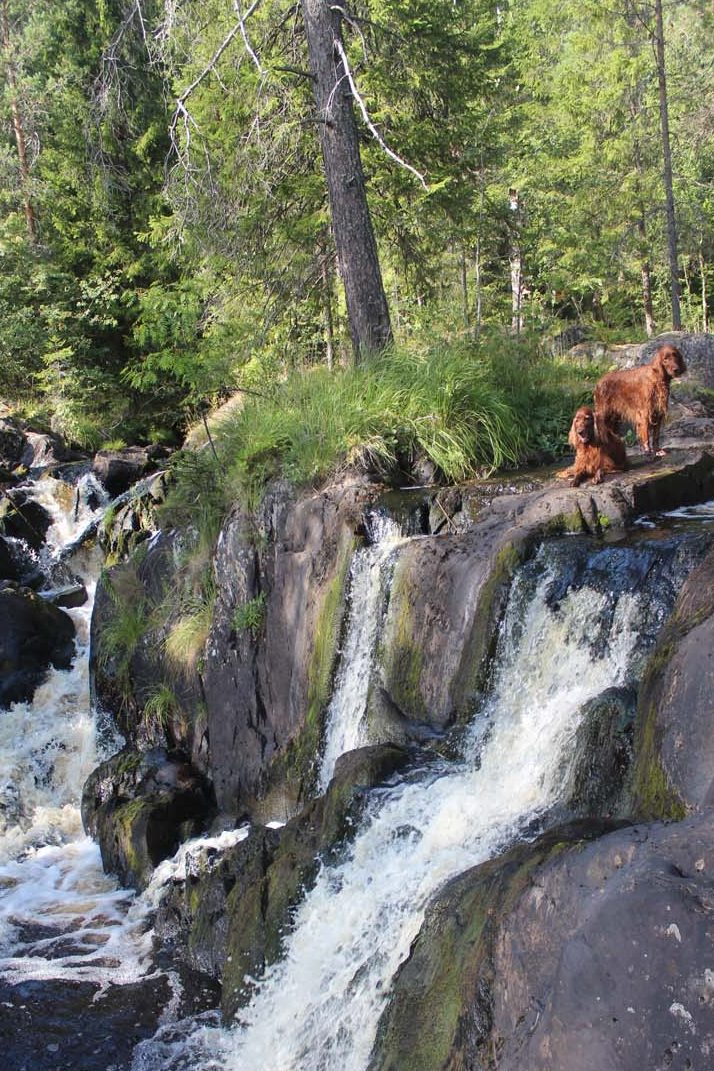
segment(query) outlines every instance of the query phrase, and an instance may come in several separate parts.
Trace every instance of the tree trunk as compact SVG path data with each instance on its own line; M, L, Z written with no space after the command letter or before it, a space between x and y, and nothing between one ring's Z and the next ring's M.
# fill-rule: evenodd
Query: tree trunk
M676 221L673 182L666 79L664 30L663 25L662 0L655 0L655 39L659 93L659 97L665 194L668 252L671 284L672 320L674 330L681 330L681 318Z
M332 370L334 362L334 325L332 307L332 286L327 256L324 257L322 268L322 290L325 330L325 358L328 369Z
M509 203L513 218L513 223L511 227L509 256L511 276L512 310L512 330L514 334L520 335L523 327L522 302L523 290L521 245L520 238L520 232L522 224L522 213L518 191L512 188L509 192Z
M341 13L325 0L301 0L306 30L310 66L313 77L317 116L337 257L345 293L347 312L356 361L383 348L391 341L391 328L387 301L383 286L375 239L368 207L359 147L359 141L351 94L344 67L335 44L341 41Z
M708 331L707 286L706 265L703 253L700 248L699 255L699 259L701 282L702 327L702 332L707 333Z
M9 90L10 104L13 127L18 155L21 188L26 225L29 239L32 244L37 243L37 228L34 210L30 196L30 173L27 155L25 132L19 107L16 75L13 60L7 4L7 0L2 0L0 8L0 28L3 49L6 56L6 77Z

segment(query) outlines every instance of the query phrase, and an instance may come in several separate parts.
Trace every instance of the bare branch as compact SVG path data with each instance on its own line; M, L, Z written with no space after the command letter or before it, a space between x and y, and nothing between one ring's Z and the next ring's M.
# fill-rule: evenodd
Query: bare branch
M253 61L257 69L261 75L265 75L265 71L261 64L260 60L250 42L245 25L245 21L256 7L258 2L254 3L244 16L241 9L240 0L233 0L233 6L239 20L239 25L241 33L246 50Z
M334 44L342 62L352 95L360 110L364 121L373 136L385 153L399 165L414 175L420 183L424 189L428 191L428 186L424 177L420 172L390 149L372 121L362 98L356 86L343 45L339 39L335 38Z

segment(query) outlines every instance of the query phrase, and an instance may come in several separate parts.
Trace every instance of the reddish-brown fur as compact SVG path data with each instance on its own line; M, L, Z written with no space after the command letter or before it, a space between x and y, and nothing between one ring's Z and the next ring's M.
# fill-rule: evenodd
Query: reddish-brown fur
M572 486L576 487L589 477L595 483L601 483L604 474L624 470L627 465L625 448L621 438L606 428L602 431L598 426L595 415L590 407L584 405L576 411L569 433L568 440L576 452L574 465L558 473L561 478L569 478Z
M648 454L664 452L659 450L659 438L668 407L671 380L687 371L681 352L674 346L668 344L660 347L650 363L629 369L614 371L603 376L596 386L594 396L596 419L601 431L605 428L615 433L620 422L631 423L643 448Z

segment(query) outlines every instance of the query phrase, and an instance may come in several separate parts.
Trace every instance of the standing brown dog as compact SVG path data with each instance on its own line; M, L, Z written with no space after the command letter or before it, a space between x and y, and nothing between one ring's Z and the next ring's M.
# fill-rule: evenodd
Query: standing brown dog
M631 423L646 453L661 455L665 452L659 449L659 437L668 407L671 380L687 371L681 352L675 346L667 344L660 347L650 363L632 368L607 373L596 385L594 395L596 418L599 428L615 432L620 421Z
M607 428L599 429L593 409L584 405L576 411L567 440L576 452L574 465L556 474L562 478L569 478L572 486L577 488L586 478L591 478L595 484L602 482L603 474L624 470L627 466L625 447L620 437Z

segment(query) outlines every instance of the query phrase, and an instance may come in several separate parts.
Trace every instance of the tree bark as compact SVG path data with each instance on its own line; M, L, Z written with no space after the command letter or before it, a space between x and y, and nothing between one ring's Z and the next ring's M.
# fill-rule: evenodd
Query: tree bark
M662 0L655 0L655 43L659 92L659 99L665 195L668 253L671 285L672 320L674 330L681 330L681 315L678 261L678 248L673 181L666 80L664 30L663 23Z
M37 241L37 227L35 214L30 195L30 171L27 156L26 139L18 100L17 81L13 60L7 4L7 0L2 0L0 8L0 29L3 49L6 55L6 76L9 89L10 104L13 127L18 155L20 178L24 212L29 240L34 245Z
M343 63L335 46L341 42L342 13L324 0L301 0L306 30L310 66L313 77L320 139L338 263L345 293L347 311L355 359L359 360L370 354L382 350L391 340L391 325L368 204L359 148L359 140L351 93Z
M513 218L513 223L511 227L509 257L510 262L512 305L512 332L517 335L521 334L523 327L522 298L523 294L522 260L520 234L522 223L522 211L518 190L512 189L509 192L509 203Z

